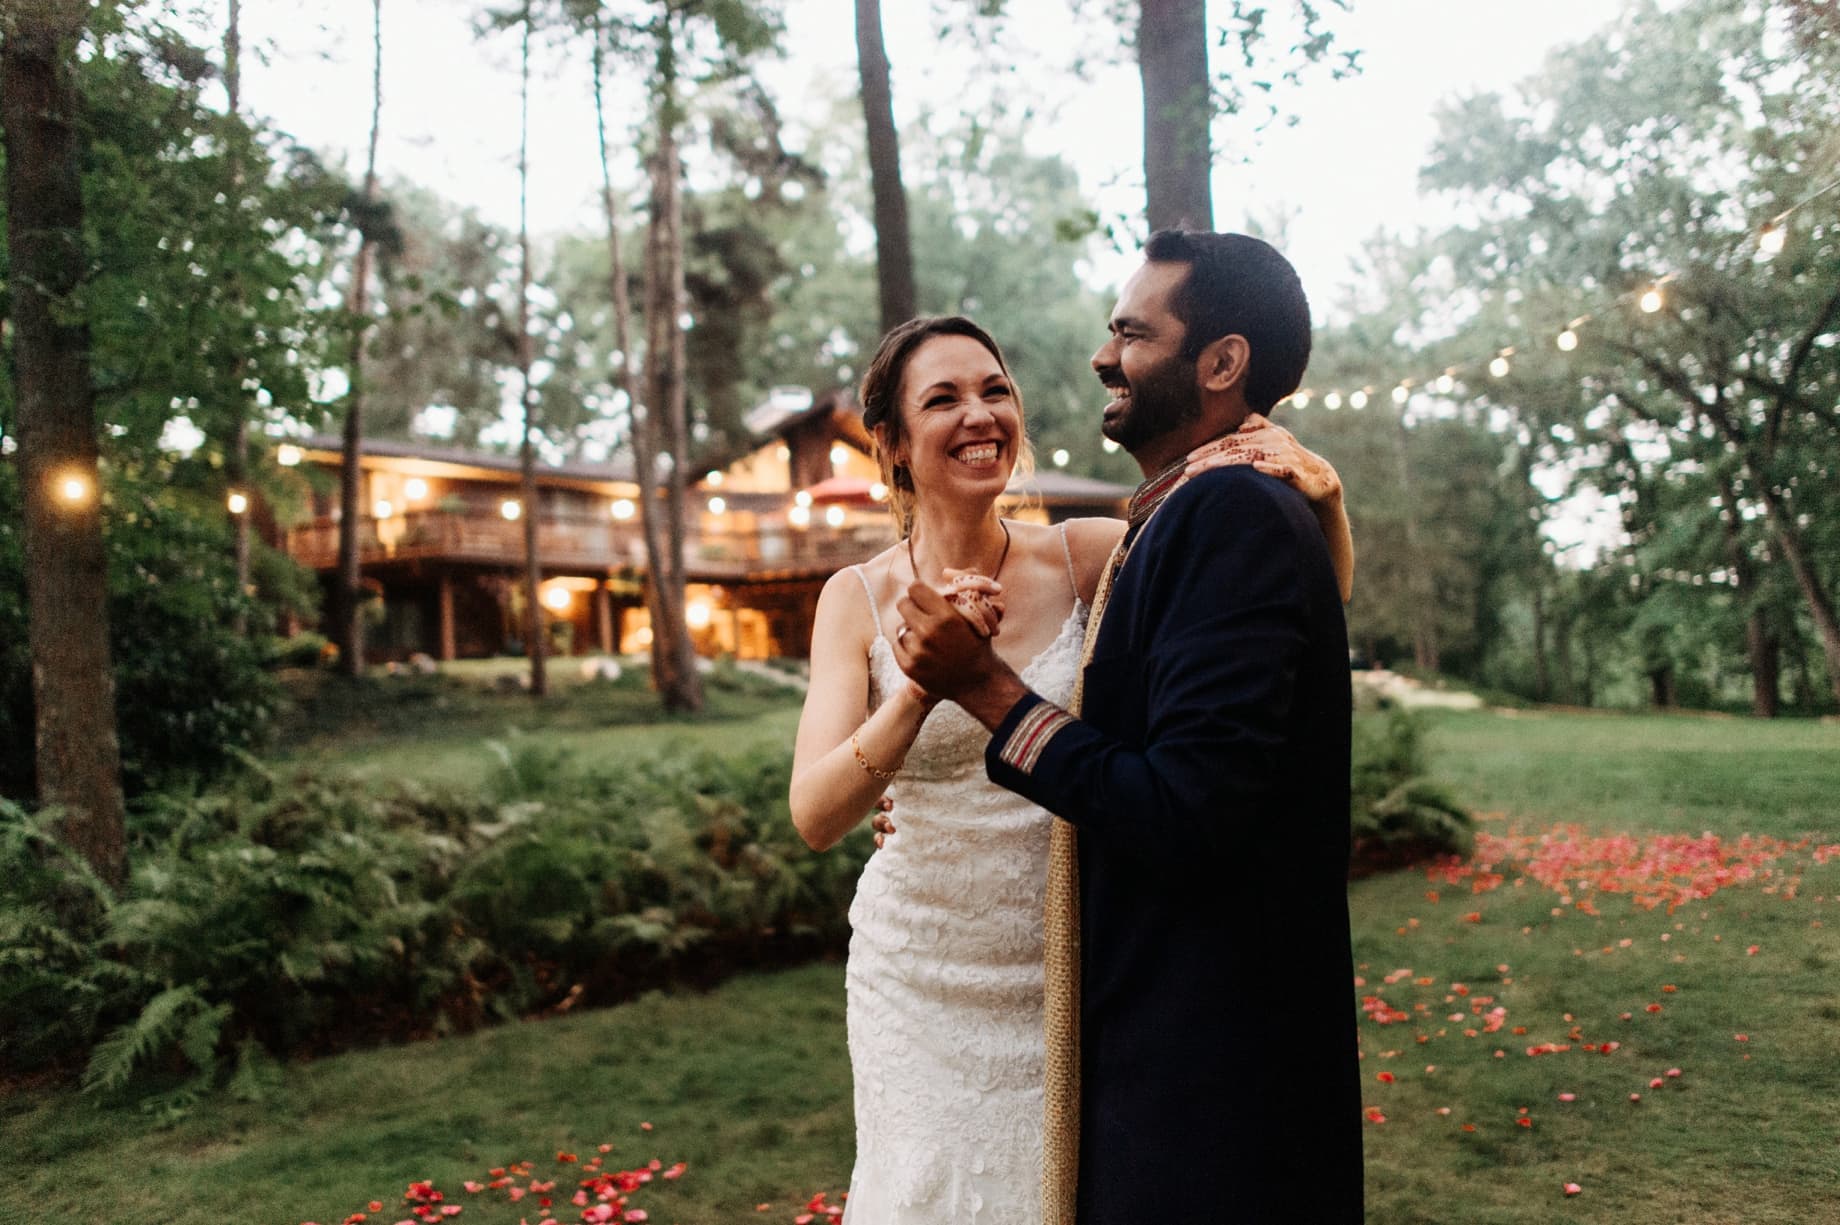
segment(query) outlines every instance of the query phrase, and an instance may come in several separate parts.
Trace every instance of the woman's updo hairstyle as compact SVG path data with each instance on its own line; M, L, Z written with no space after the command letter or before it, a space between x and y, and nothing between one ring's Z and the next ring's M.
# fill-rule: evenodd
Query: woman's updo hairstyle
M865 427L869 430L874 444L873 453L889 492L889 504L901 536L906 538L913 524L915 490L908 467L894 463L905 434L900 408L903 381L910 358L926 341L939 336L962 336L974 340L992 355L1008 381L1021 419L1022 415L1022 394L996 341L974 321L962 316L932 316L913 319L894 328L884 336L866 370L859 389ZM1032 471L1032 457L1024 425L1023 435L1018 440L1012 476Z

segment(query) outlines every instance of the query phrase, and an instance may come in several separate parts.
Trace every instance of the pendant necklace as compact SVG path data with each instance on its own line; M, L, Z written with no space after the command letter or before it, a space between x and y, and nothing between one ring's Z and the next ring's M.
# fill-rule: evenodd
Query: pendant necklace
M993 582L997 580L1006 561L1012 542L1011 534L1006 522L999 517L999 524L1004 536L1004 544L996 566L990 577ZM914 534L910 532L907 538L907 548L911 568L917 581L920 577L914 551Z

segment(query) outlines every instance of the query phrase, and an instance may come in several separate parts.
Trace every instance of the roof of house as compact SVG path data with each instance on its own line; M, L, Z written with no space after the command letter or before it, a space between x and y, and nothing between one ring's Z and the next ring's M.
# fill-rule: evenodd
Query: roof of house
M363 443L363 454L491 470L515 475L522 471L519 455L446 446L425 442L375 438L366 438ZM568 480L632 483L635 479L635 470L630 457L620 456L601 463L571 461L555 465L538 461L539 474ZM299 439L296 444L308 450L342 454L343 441L339 436L319 434Z

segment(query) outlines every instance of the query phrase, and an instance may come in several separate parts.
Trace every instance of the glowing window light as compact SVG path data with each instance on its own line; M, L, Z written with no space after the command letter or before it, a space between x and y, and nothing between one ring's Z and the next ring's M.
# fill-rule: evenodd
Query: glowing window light
M277 448L276 457L277 464L284 467L291 467L298 466L304 458L301 448L293 444L284 444Z
M795 528L802 529L809 528L811 521L811 513L809 507L802 505L792 507L788 514L789 521Z
M825 513L825 523L832 528L840 528L845 522L845 512L841 506L830 506Z
M885 501L889 494L889 488L885 483L878 481L870 485L869 494L872 501L879 502Z
M1070 453L1065 449L1056 449L1052 454L1052 461L1056 467L1065 467L1070 461L1071 457Z
M698 630L707 628L711 624L713 609L707 601L699 599L690 602L686 609L686 622L690 628Z
M572 593L565 587L557 585L546 587L542 593L542 602L546 607L555 612L564 612L570 608L572 601Z
M725 500L721 496L710 497L707 503L707 509L713 515L719 516L725 514L727 508Z
M242 492L233 490L227 496L226 503L229 513L236 516L241 516L247 512L249 505L248 497Z
M1784 250L1786 243L1786 230L1779 222L1773 221L1764 226L1758 237L1759 253L1764 260L1772 259Z
M809 491L805 490L799 490L795 496L795 503L798 507L805 508L809 508L812 504L813 499Z
M522 506L517 500L507 499L501 502L500 511L502 517L508 521L516 521L522 516Z
M617 499L610 505L610 512L613 519L623 521L631 519L636 511L635 503L628 499Z
M391 501L380 499L373 503L373 517L379 520L391 519L394 513L394 507Z
M1556 339L1556 346L1563 352L1572 352L1578 347L1579 339L1575 331L1570 327L1560 333Z
M1655 286L1644 292L1639 301L1640 309L1645 313L1653 314L1659 312L1665 303L1659 286Z
M420 478L411 478L405 482L404 491L406 498L411 501L420 501L426 499L429 493L429 488L426 481Z
M1506 355L1498 355L1490 362L1489 369L1490 374L1497 378L1505 377L1511 369L1511 365Z
M1364 409L1368 402L1368 396L1365 390L1358 390L1351 394L1349 401L1351 407L1357 410Z
M1342 404L1342 396L1337 392L1330 392L1324 398L1324 407L1331 411L1338 410Z

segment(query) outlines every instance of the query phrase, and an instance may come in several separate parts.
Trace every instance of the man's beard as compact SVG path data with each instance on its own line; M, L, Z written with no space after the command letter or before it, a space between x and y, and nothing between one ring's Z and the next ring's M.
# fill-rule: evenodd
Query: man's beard
M1166 360L1134 382L1125 381L1130 393L1124 411L1102 425L1103 434L1127 451L1135 453L1147 444L1197 420L1203 411L1200 390L1194 379L1193 361L1177 355Z

